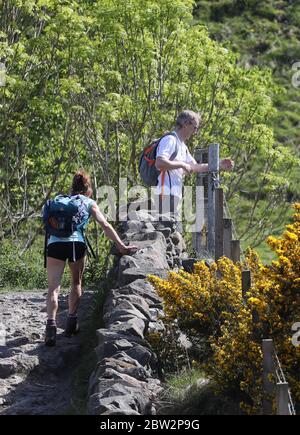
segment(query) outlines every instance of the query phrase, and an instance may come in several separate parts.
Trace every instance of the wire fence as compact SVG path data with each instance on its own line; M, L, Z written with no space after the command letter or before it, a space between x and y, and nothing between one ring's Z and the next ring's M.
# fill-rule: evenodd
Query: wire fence
M275 349L274 344L272 339L265 339L262 341L263 359L263 415L273 415L274 411L273 403L275 398L276 404L276 415L296 415L295 407L287 380L278 356Z
M278 391L277 395L280 394L280 385L287 385L287 402L283 406L287 408L288 410L289 415L296 415L295 408L292 398L290 389L283 370L279 359L275 349L274 348L275 368L276 379L277 391L279 388L279 393ZM277 409L277 413L281 410ZM278 404L278 399L277 402Z

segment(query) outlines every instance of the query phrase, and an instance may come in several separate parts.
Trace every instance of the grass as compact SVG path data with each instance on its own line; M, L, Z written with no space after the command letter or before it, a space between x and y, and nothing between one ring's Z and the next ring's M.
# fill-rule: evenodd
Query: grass
M185 370L179 375L170 376L166 383L164 393L160 400L160 404L158 412L159 415L242 415L239 405L239 399L233 395L228 393L216 394L212 382L206 378L201 369L195 368Z

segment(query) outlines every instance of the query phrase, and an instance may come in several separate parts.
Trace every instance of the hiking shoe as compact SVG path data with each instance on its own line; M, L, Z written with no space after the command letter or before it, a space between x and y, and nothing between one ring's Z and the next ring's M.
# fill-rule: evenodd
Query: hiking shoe
M73 335L77 334L79 331L79 326L77 317L72 317L68 316L67 319L66 325L65 334L66 337L70 337Z
M46 326L45 341L45 345L48 346L55 346L56 342L56 336L57 328L56 326L48 325Z

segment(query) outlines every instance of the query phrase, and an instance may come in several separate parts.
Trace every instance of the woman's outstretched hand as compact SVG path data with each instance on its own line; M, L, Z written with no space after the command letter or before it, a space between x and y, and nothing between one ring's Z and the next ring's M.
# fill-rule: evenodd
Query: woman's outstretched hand
M127 245L118 245L117 248L120 253L124 255L133 254L138 251L138 247L134 245L125 246Z

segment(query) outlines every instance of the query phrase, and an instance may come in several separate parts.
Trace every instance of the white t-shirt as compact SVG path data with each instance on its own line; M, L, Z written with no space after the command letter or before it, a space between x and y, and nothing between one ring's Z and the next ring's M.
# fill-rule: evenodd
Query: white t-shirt
M157 153L157 157L164 157L170 159L171 155L175 152L176 148L176 143L177 141L178 151L176 158L172 161L179 161L187 163L196 163L195 159L191 155L185 143L181 141L176 133L172 132L175 133L176 137L172 135L168 135L163 138L160 142L158 146ZM165 171L164 180L163 179L163 172L160 173L156 190L156 194L158 195L161 193L167 195L171 194L182 198L182 189L184 174L184 170L180 168L176 169ZM162 187L162 181L164 182ZM169 185L171 180L171 186Z

